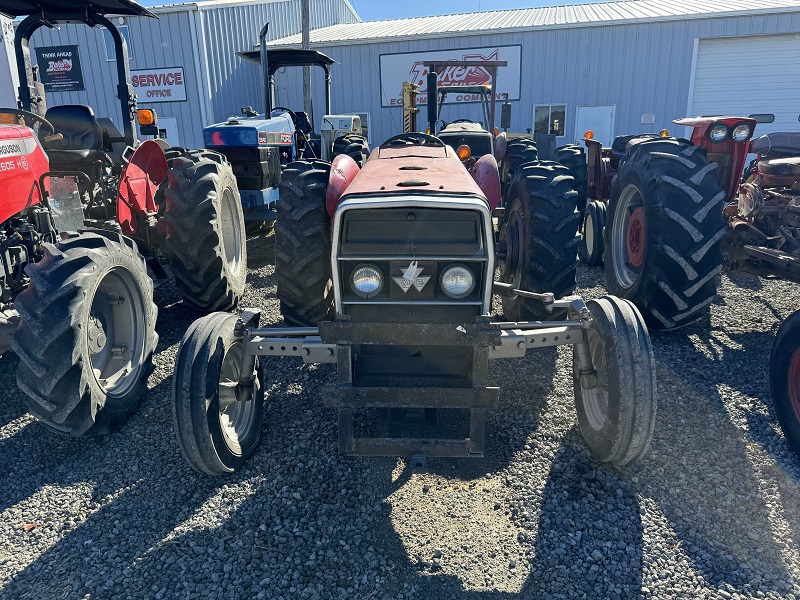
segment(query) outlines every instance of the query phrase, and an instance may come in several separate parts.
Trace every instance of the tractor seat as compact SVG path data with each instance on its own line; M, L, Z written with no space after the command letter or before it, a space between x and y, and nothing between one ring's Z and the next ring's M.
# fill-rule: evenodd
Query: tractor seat
M765 175L787 177L795 177L800 178L800 156L795 157L781 158L762 160L758 162L758 170Z
M91 108L84 105L64 105L51 108L47 110L45 117L53 126L56 132L62 134L63 139L54 141L43 141L43 146L47 153L53 170L75 170L89 174L93 171L92 166L98 157L98 152L103 146L103 139L101 130Z
M775 132L762 135L752 140L750 151L763 156L777 157L800 156L800 132Z

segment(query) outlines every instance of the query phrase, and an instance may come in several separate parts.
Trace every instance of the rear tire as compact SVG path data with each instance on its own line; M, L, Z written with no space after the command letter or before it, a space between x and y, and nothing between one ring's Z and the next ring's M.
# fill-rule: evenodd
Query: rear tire
M287 324L299 326L315 326L319 321L332 319L334 312L334 299L330 260L331 246L331 221L326 209L326 193L331 163L315 160L293 162L286 167L281 178L275 235L275 244L277 295L284 320Z
M577 204L579 213L583 214L587 206L588 184L588 168L584 148L575 144L559 147L556 151L555 160L569 169L575 181L575 189L578 193L578 199Z
M500 252L506 255L500 262L500 281L512 284L519 289L534 292L552 292L557 298L574 292L576 281L579 215L576 209L577 194L573 188L573 179L566 168L554 162L544 161L522 167L512 183L509 195L510 206L500 232ZM509 298L503 297L503 314L509 321L543 320L560 316L558 312L548 313L540 302L521 297Z
M274 227L275 220L258 220L256 221L245 221L245 229L247 236L253 236L266 234L270 232Z
M535 142L528 139L520 138L508 142L505 161L507 161L507 181L511 182L516 171L524 165L529 163L538 161L538 152Z
M351 157L361 169L369 156L369 149L367 141L363 136L353 134L349 134L335 139L333 144L332 153L333 158L341 154L345 154Z
M136 410L153 367L152 358L158 339L155 329L157 309L153 301L153 284L147 273L145 262L132 240L117 233L102 231L70 233L55 245L46 244L42 260L25 268L31 284L16 298L15 305L21 320L11 345L20 359L17 375L18 387L27 394L30 412L51 429L72 436L105 434L120 427Z
M603 264L604 243L603 239L606 220L606 207L605 203L598 201L591 201L586 207L583 224L583 232L581 246L581 256L588 265L593 266L598 266Z
M176 285L186 304L202 312L235 309L244 293L247 272L246 239L244 216L236 180L229 164L223 156L215 152L200 150L191 150L172 158L165 195L165 211L159 226L164 235L164 246L169 258Z
M233 335L238 316L226 313L212 313L194 322L184 336L176 360L173 382L174 420L178 444L185 459L198 472L210 475L220 475L237 471L254 453L260 440L263 415L264 392L258 360L256 360L256 375L252 399L246 402L236 400L235 391L241 365L242 341Z
M791 315L780 327L773 344L770 359L770 380L773 403L776 415L787 442L796 455L800 458L800 310Z
M716 163L707 163L705 149L683 141L664 139L645 140L631 147L613 181L604 236L605 248L604 257L606 286L609 293L631 300L642 311L649 327L671 329L688 325L702 318L716 294L716 277L723 269L721 242L726 230L721 207L726 193L720 188L715 175Z
M589 389L581 388L577 353L573 349L573 376L576 407L580 430L594 457L599 461L621 466L643 457L647 451L654 429L656 416L655 379L655 364L649 335L642 316L631 302L611 296L587 302L593 322L586 336L593 365L600 381L597 387Z

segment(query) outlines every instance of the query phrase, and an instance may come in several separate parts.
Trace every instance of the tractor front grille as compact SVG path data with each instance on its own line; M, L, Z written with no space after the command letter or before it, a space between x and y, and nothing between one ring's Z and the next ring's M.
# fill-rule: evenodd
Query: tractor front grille
M476 210L411 206L384 207L366 207L362 210L350 209L342 215L339 229L339 241L336 256L337 295L341 303L341 310L357 321L414 322L466 322L481 314L486 294L487 278L491 278L489 263L490 257L483 214ZM476 282L469 294L460 298L451 298L442 290L441 277L447 268L458 264L471 270ZM369 298L360 297L351 287L353 271L365 263L376 267L384 277L381 291ZM403 281L413 263L416 267L416 276L410 286L409 280Z
M279 186L281 171L280 148L274 147L224 147L214 148L214 150L226 156L232 167L239 189L244 190L261 190Z

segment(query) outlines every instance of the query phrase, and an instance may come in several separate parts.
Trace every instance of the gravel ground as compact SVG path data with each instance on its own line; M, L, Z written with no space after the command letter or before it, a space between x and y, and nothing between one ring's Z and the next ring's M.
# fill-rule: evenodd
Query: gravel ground
M159 343L155 370L139 412L122 431L104 438L75 440L53 435L27 414L24 395L15 388L16 357L0 358L0 383L5 389L0 419L0 598L437 598L800 598L800 461L791 454L778 427L769 401L767 363L778 323L799 306L796 286L740 276L724 279L709 324L653 336L660 401L656 431L648 456L620 471L592 462L577 430L570 371L571 349L550 349L491 364L492 380L502 383L501 406L488 420L487 458L479 460L431 460L425 473L411 472L403 460L350 458L337 455L335 412L322 406L317 389L334 377L333 366L308 367L290 360L267 360L268 396L262 443L255 457L236 475L219 479L198 476L183 462L174 439L171 411L171 373L180 338L192 320L170 285L157 289ZM279 324L271 236L249 240L251 286L245 304L262 307L265 325ZM603 294L600 269L579 268L580 291L590 298Z

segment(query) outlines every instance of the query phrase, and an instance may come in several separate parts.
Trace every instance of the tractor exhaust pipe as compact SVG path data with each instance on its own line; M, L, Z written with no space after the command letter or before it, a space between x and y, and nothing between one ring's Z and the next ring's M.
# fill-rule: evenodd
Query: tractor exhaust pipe
M436 135L436 128L438 120L438 107L437 103L438 89L438 74L434 71L430 71L427 76L427 111L430 135Z
M267 22L260 31L259 36L259 41L260 59L264 81L265 99L265 110L264 112L265 118L269 118L269 116L272 111L272 105L273 83L271 79L267 57L266 38L269 27L269 22Z

